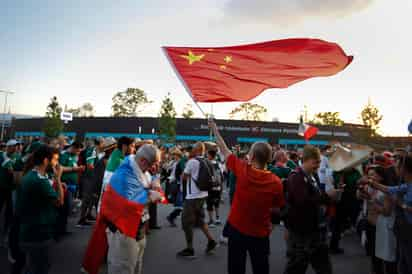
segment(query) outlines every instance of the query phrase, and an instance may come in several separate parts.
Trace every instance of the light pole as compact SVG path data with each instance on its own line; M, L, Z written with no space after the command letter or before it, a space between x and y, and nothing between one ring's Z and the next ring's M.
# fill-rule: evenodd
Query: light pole
M4 93L5 95L4 107L2 123L1 134L1 138L0 138L3 142L4 135L5 123L6 118L7 104L8 95L11 94L15 93L14 92L2 90L0 90L0 92Z

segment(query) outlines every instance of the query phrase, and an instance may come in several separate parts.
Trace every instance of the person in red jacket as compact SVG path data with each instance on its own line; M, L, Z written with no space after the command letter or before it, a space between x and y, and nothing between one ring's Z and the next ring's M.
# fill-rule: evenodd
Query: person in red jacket
M215 135L217 144L220 150L225 157L228 170L232 171L237 179L237 185L226 229L228 236L228 274L244 274L245 270L247 254L249 254L251 261L254 274L269 274L269 260L270 246L269 237L273 227L271 222L272 210L276 208L282 208L285 204L281 180L271 172L266 169L267 165L271 160L272 152L272 148L268 143L260 142L253 144L248 156L249 161L244 161L239 159L229 150L219 132L215 123L211 121L210 126Z

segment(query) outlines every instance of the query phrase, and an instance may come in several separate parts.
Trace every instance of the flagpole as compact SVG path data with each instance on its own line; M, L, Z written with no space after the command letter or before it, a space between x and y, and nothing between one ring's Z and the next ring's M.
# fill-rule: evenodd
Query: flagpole
M213 103L210 104L211 110L209 119L213 119L214 118L213 111ZM213 138L213 132L211 127L210 130L209 134L210 136L210 140L214 139Z

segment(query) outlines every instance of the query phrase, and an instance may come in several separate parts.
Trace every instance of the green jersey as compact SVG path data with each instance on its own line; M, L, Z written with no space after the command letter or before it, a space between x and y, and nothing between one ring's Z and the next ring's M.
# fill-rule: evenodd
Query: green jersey
M271 166L270 165L269 170L281 179L287 179L292 170L292 169L286 166L280 166L276 165L278 166Z
M123 161L125 157L120 149L115 149L110 156L110 157L107 163L106 169L104 174L103 183L102 189L104 190L107 185L110 181L111 177L115 171L120 165Z
M38 171L32 170L23 177L19 191L16 204L17 212L20 218L20 241L25 242L40 242L52 239L55 229L57 213L55 205L58 195L52 186L52 181L46 176L41 175Z
M94 167L98 159L97 156L96 149L93 147L88 147L87 149L86 147L85 156L86 166L85 175L88 176L93 176L93 170L88 168L89 166L93 166Z
M66 151L63 151L60 156L59 161L62 166L71 168L73 167L77 167L77 163L78 159L77 155L70 153ZM78 183L78 173L74 171L72 172L64 172L61 178L62 182L73 185Z
M6 190L11 190L15 189L16 185L14 183L13 176L13 172L14 166L16 161L13 155L9 155L8 156L6 152L1 152L0 154L0 191L2 190L1 189Z
M286 165L288 167L292 170L295 170L298 166L294 161L290 160L289 160Z

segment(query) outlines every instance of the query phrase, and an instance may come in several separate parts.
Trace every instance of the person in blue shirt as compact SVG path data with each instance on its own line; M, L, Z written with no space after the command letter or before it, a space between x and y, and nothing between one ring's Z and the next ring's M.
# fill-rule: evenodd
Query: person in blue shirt
M397 169L399 177L402 178L403 183L397 186L385 186L380 184L373 180L369 181L370 186L392 196L396 201L398 205L394 230L398 240L399 254L399 274L408 274L412 273L412 233L411 235L412 227L412 155L406 155L401 157L398 163Z

